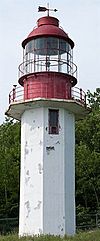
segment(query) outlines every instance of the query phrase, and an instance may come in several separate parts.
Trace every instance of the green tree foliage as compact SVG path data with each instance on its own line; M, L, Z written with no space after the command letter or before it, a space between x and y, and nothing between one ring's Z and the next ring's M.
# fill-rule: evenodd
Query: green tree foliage
M91 94L89 90L88 93L88 100L92 111L88 115L85 119L76 122L76 195L77 213L81 211L79 210L85 210L83 211L89 213L93 213L99 211L100 211L100 89L98 88L94 94Z
M3 218L8 216L9 217L13 217L18 216L18 207L19 183L19 170L20 150L20 125L18 122L14 123L13 120L9 119L6 119L6 122L1 125L0 128L0 218L3 217Z
M95 92L92 94L88 89L87 96L88 96L88 100L90 107L94 110L99 110L100 108L100 88L97 88Z

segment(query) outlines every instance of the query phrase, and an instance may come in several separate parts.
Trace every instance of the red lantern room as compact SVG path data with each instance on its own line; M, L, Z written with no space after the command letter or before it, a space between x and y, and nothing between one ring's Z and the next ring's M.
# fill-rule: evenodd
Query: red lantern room
M73 51L74 43L64 31L59 26L59 19L49 16L40 18L37 22L37 27L33 29L33 30L28 36L22 43L23 51L23 63L19 67L19 84L24 86L24 100L29 99L37 98L38 97L46 98L71 99L71 89L77 82L76 75L77 71L77 67L73 62Z
M45 98L44 106L50 100L53 106L54 101L58 101L61 106L66 103L66 108L72 111L78 119L83 116L87 113L86 106L86 96L84 91L80 88L74 87L77 83L77 66L73 62L73 53L74 43L68 35L59 25L59 21L57 18L49 16L49 9L41 7L39 7L39 11L44 11L48 10L48 16L42 17L38 19L37 23L37 27L33 28L32 32L28 36L22 43L23 51L23 62L19 66L19 76L18 83L19 81L19 86L14 85L12 90L9 95L9 109L6 114L19 120L21 120L21 115L26 108L26 104L33 103L39 102L41 99L41 105Z

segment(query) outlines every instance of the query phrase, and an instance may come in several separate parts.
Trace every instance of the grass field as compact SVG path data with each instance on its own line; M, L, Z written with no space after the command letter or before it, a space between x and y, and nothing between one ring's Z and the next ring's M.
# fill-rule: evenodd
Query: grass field
M78 234L77 234L73 237L67 237L61 238L57 236L50 236L50 235L35 237L37 236L33 237L28 237L20 238L20 241L100 241L100 229L98 229L98 230L86 232L81 232ZM0 241L18 241L19 239L18 235L14 234L16 235L12 234L13 235L9 234L11 235L1 236L0 237Z

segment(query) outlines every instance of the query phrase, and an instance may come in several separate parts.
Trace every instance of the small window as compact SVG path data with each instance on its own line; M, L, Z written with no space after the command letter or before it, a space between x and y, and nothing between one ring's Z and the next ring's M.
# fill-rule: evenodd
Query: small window
M51 109L49 109L49 134L59 134L59 126L58 128L59 124L58 121L59 123L59 110Z

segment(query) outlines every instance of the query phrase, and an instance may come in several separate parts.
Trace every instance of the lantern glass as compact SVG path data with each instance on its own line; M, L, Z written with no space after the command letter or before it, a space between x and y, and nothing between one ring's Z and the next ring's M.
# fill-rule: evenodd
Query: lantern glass
M26 67L27 65L26 70L29 72L33 72L50 71L54 71L66 73L70 73L72 70L71 61L72 63L72 50L70 44L65 40L64 39L50 36L51 37L41 37L34 39L27 43L24 53L24 61L27 62Z

